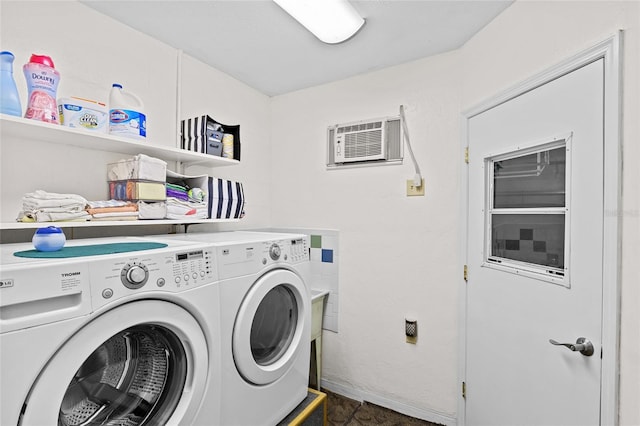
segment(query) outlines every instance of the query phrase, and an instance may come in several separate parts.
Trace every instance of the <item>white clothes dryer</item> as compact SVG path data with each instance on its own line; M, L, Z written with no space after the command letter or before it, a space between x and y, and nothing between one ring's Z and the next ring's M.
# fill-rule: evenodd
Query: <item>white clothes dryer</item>
M209 243L214 248L220 282L221 368L220 422L225 426L265 426L277 424L298 406L307 395L310 359L311 304L308 284L309 244L307 235L239 231L235 232L177 234L172 238Z
M28 259L16 257L13 253L31 249L31 244L5 244L1 246L0 285L0 424L28 426L57 425L210 425L220 423L218 399L212 398L205 402L204 395L218 395L220 381L218 291L214 253L207 245L176 241L162 248L60 259ZM152 240L122 237L67 241L66 247L87 249L108 244L143 244Z

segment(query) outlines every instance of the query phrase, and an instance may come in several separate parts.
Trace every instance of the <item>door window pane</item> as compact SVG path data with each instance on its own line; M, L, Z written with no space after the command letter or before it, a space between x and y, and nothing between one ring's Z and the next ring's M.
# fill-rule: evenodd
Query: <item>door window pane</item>
M571 136L551 138L546 142L485 158L486 182L486 211L485 266L494 267L507 272L522 274L569 287L568 242L570 223L568 178L570 171Z
M493 162L494 208L528 208L551 207L565 207L566 148L563 146L509 159L497 160Z
M492 235L491 256L561 269L564 269L565 235L565 214L494 214L492 218Z

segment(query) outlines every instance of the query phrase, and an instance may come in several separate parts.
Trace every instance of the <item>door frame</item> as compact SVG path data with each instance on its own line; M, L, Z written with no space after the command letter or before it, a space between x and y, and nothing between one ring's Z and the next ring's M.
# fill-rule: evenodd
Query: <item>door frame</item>
M604 204L603 227L603 272L602 347L602 366L600 410L600 425L618 425L620 296L620 267L621 233L619 214L621 203L621 172L622 120L621 111L622 69L621 65L623 32L619 31L613 36L490 98L462 112L460 158L465 158L469 144L469 122L471 118L480 114L599 59L604 59ZM460 391L457 398L457 425L466 425L466 402L463 395L466 378L466 334L467 282L466 277L469 205L468 207L468 167L464 163L461 171L460 214L460 271L465 271L458 280L459 296L459 331L458 372Z

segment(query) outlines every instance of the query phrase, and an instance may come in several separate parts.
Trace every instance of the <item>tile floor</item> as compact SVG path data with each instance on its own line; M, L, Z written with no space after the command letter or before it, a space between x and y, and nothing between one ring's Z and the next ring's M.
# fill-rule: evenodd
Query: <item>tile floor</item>
M328 426L362 426L369 425L392 426L442 426L437 424L411 417L406 416L385 408L366 402L362 403L331 392L325 389L321 390L326 393L328 398L327 421Z

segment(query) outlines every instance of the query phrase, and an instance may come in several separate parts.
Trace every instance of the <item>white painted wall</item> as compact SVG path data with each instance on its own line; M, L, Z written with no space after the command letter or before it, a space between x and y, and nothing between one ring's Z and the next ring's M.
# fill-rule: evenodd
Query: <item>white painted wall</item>
M58 97L77 96L107 102L112 83L120 83L127 90L139 95L143 100L147 117L147 142L165 146L175 146L175 128L176 80L175 49L113 20L74 1L4 1L0 3L1 41L2 49L11 51L15 55L14 74L24 112L27 100L27 89L22 68L29 60L32 53L50 56L61 75L58 90Z
M458 121L461 111L613 35L619 29L626 29L624 56L625 90L623 109L626 120L624 126L624 158L629 165L640 155L638 122L640 13L639 2L562 2L520 1L511 6L463 47L456 52L273 98L273 225L339 228L341 241L340 288L340 334L325 333L323 374L326 385L342 392L429 419L444 421L455 416L455 403L459 389L456 367L457 347L457 293L455 288L461 273L458 266L458 195L461 161L458 150L460 139ZM326 127L330 124L394 114L400 102L408 106L407 116L414 149L426 179L425 198L405 198L403 181L414 174L407 156L403 166L325 171ZM621 425L640 425L640 377L638 268L632 268L640 255L640 173L636 167L625 167L623 174L622 302L620 420ZM418 345L404 344L402 324L404 316L415 316L419 324Z
M460 111L613 34L619 27L627 30L625 41L624 156L627 166L640 156L639 105L640 17L639 2L554 2L524 1L515 3L458 51L270 99L185 55L182 59L183 115L207 113L228 124L241 124L242 165L215 169L219 176L242 180L248 191L247 217L237 225L200 227L215 229L265 227L333 228L340 230L340 334L325 334L324 373L326 382L355 396L415 415L452 424L459 390L457 371L459 250L460 126ZM74 95L106 99L112 81L120 82L144 99L149 117L149 142L171 146L175 143L177 51L74 2L14 2L3 0L0 6L0 48L16 53L15 75L25 105L27 92L20 71L32 52L51 55L62 75L60 96ZM414 175L408 156L404 165L333 171L325 171L326 126L334 123L397 114L400 103L406 105L412 144L426 180L426 197L405 198L405 181ZM640 354L638 328L640 321L640 270L634 267L640 255L640 168L628 166L623 171L622 246L621 425L640 425ZM89 176L117 154L49 151L29 158L32 169L45 170L47 190L102 194L102 182L76 179L78 175ZM25 168L5 169L12 162L2 161L2 203L13 195L4 183L18 171L28 179L22 184L32 190L44 182ZM404 344L403 323L407 315L419 320L419 336L417 345ZM72 28L93 35L64 44L61 29ZM80 170L48 166L46 160L73 158ZM21 158L3 143L1 149L2 158ZM194 166L187 173L212 173Z
M273 150L272 195L273 226L311 226L340 229L340 334L325 332L323 375L328 387L423 417L448 423L456 415L457 299L456 279L463 274L457 264L459 176L462 158L458 156L461 69L459 53L454 52L346 80L276 97L272 104ZM413 149L424 175L426 188L426 197L406 197L406 179L412 179L415 171L407 153L404 165L326 171L326 128L332 124L399 114L399 105L404 103ZM419 337L416 345L405 344L404 317L412 317L418 320Z

